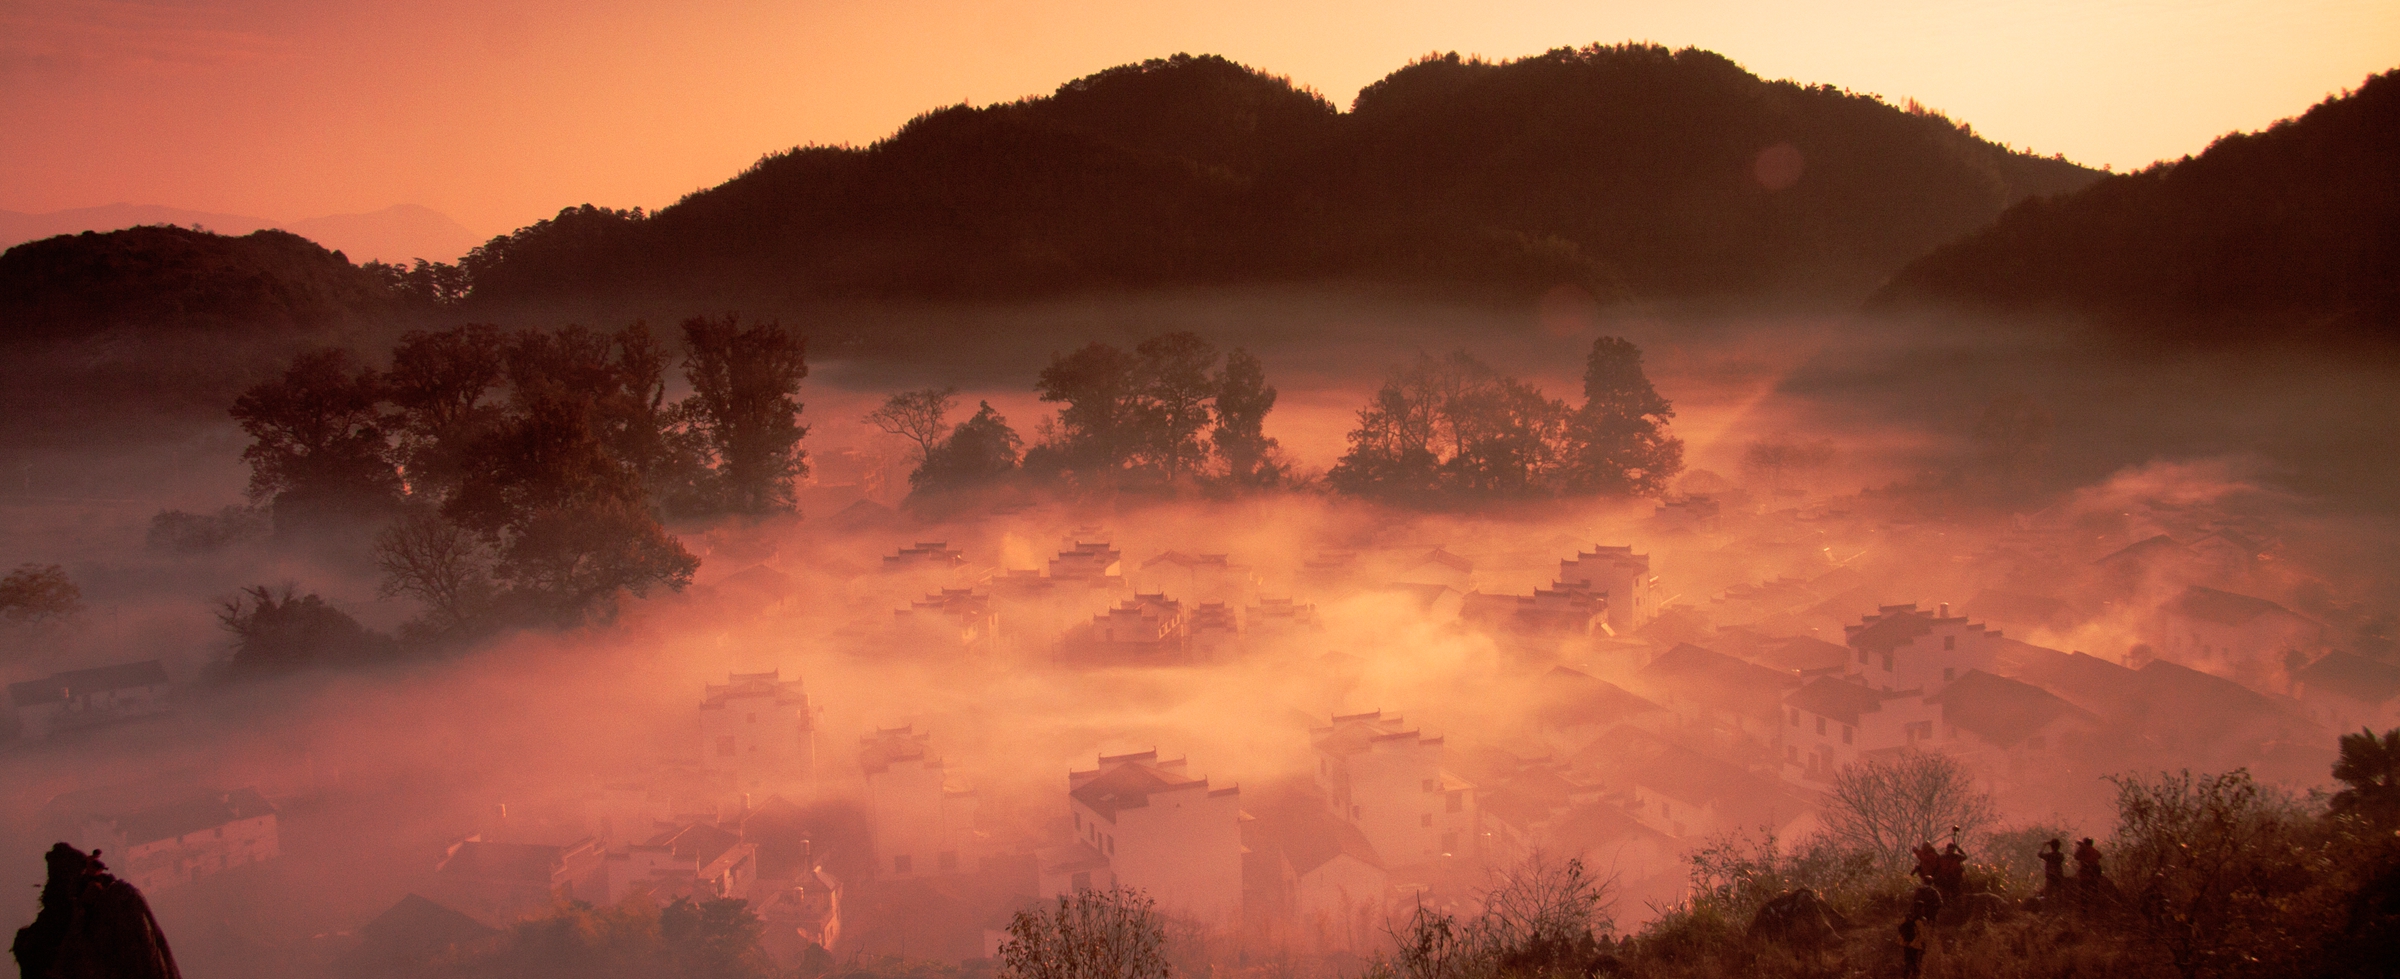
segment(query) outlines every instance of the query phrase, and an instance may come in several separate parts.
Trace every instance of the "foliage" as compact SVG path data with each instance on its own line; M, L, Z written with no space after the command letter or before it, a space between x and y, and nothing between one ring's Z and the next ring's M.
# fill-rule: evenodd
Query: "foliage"
M681 324L687 352L684 373L695 392L683 402L683 416L691 421L714 457L717 494L727 511L754 515L792 510L794 503L792 480L807 473L805 454L798 448L808 429L797 422L802 409L796 394L807 373L804 339L793 337L774 321L743 328L730 314L720 321L698 316Z
M2070 194L2022 200L1982 230L1933 250L1898 272L1875 298L1882 305L1936 304L2078 316L2135 345L2174 349L2202 345L2241 348L2265 343L2354 342L2383 338L2400 309L2400 244L2387 231L2400 221L2400 205L2384 177L2400 166L2400 71L2388 71L2263 131L2219 137L2205 152L2099 181Z
M471 632L483 621L495 595L488 550L474 533L428 509L413 509L378 533L372 553L383 578L379 593L387 598L405 595L421 602L427 609L420 628L423 637L456 636Z
M1559 861L1537 851L1514 865L1494 871L1491 884L1481 892L1478 912L1467 920L1419 904L1394 935L1394 950L1371 973L1396 979L1484 979L1488 977L1577 977L1590 975L1612 947L1604 936L1610 929L1615 879L1594 876L1579 858Z
M233 636L232 650L222 667L227 677L244 678L295 672L314 667L363 664L389 659L397 653L396 644L388 637L366 629L353 618L313 593L295 597L296 587L288 584L279 591L262 585L249 587L218 601L217 616L221 626Z
M632 900L606 909L581 902L566 902L544 915L515 923L506 932L477 946L465 948L435 963L427 974L434 979L761 979L777 973L757 944L764 926L743 900L679 898L660 909Z
M1104 891L1085 889L1058 898L1054 909L1038 905L1017 913L1008 927L1009 938L1001 946L999 975L1006 979L1164 979L1168 974L1165 925L1152 900L1139 890L1112 889Z
M2308 815L2294 797L2256 782L2244 769L2222 774L2161 773L2153 777L2117 776L2119 823L2113 843L2120 887L2143 926L2143 938L2164 951L2182 976L2239 974L2256 970L2261 956L2289 960L2311 944L2322 926L2291 913L2290 901L2303 896L2330 868Z
M444 307L455 306L464 300L471 290L470 276L465 269L457 265L428 261L419 257L409 266L371 261L359 266L363 271L375 277L390 294L406 302L429 307Z
M2379 736L2368 730L2342 735L2338 742L2339 754L2331 775L2345 786L2331 797L2332 811L2339 814L2354 815L2373 827L2387 830L2400 826L2400 727Z
M889 434L909 439L917 445L920 469L924 466L949 431L946 415L957 405L956 388L951 387L900 392L889 396L883 405L865 416L864 421Z
M1022 442L1017 434L988 402L981 402L975 415L951 430L947 438L932 448L920 466L909 477L913 489L920 492L939 491L989 485L1005 480L1018 470Z
M248 490L253 501L272 501L280 530L294 517L309 521L373 511L398 499L400 476L388 456L381 376L341 349L321 349L299 355L281 377L252 387L234 402L230 414L254 441L242 455L253 471Z
M811 146L776 154L653 215L580 206L488 243L464 260L478 301L517 302L658 294L964 298L1052 295L1075 291L1340 279L1532 295L1570 281L1601 295L1679 296L1770 291L1864 293L1907 260L1985 224L2015 200L2076 188L2098 175L2069 163L2000 147L1945 119L1841 89L1762 80L1715 53L1635 44L1556 50L1504 63L1440 55L1405 66L1363 91L1349 114L1293 82L1214 57L1181 55L1122 66L1069 82L1045 98L931 110L866 148ZM1792 146L1807 164L1787 186L1767 187L1754 174L1762 150Z
M245 540L264 536L272 528L265 512L258 507L237 504L227 506L212 515L175 510L163 510L154 515L145 536L145 545L149 550L189 554L213 553Z
M1638 348L1620 338L1602 337L1594 341L1587 365L1585 406L1574 410L1527 384L1502 374L1462 350L1440 359L1425 355L1390 376L1359 413L1359 427L1349 434L1349 452L1327 473L1328 483L1338 492L1416 505L1568 495L1658 495L1681 468L1682 442L1664 433L1672 406L1655 392L1643 371Z
M1278 441L1264 434L1263 423L1279 397L1275 388L1267 384L1262 361L1244 349L1237 348L1228 354L1218 378L1214 405L1217 423L1210 437L1217 454L1224 464L1224 480L1235 487L1258 487L1276 485L1288 475L1289 465L1278 458Z
M62 566L24 563L0 578L0 620L17 623L43 623L71 618L82 609L81 590L69 577Z
M1945 839L1953 828L1968 836L1997 821L1995 800L1974 788L1972 776L1956 759L1937 753L1910 752L1891 759L1868 759L1846 765L1836 774L1824 813L1825 832L1840 845L1873 854L1891 866L1901 866L1915 845Z

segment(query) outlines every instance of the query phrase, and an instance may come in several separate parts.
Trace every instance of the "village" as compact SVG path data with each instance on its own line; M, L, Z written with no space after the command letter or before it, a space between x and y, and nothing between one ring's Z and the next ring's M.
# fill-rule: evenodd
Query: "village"
M1538 524L1469 533L1428 520L1328 523L1323 539L1257 556L1111 530L1065 511L1011 504L901 540L871 502L827 520L879 554L844 571L832 603L772 557L724 569L707 587L714 610L788 642L738 654L748 664L689 690L682 748L588 780L567 799L493 801L402 882L407 896L324 946L340 975L387 976L566 900L590 904L740 898L767 926L762 946L786 967L884 956L967 964L995 957L1011 915L1031 902L1085 889L1140 888L1167 914L1231 953L1359 962L1383 949L1407 907L1469 901L1490 870L1543 854L1579 858L1612 874L1622 920L1683 893L1686 853L1727 834L1807 835L1844 765L1919 751L1954 756L2014 813L2093 812L2099 775L2130 768L2241 766L2301 786L2322 775L2335 733L2400 724L2400 669L2342 648L2340 630L2271 598L2306 593L2267 525L2191 507L2021 515L1994 529L1945 526L1872 494L1776 508L1740 498L1682 497L1600 539ZM894 662L971 677L1171 678L1257 668L1294 682L1260 692L1238 740L1126 730L1082 738L1079 759L1042 772L939 714L856 719L819 679L857 662ZM258 786L192 783L68 791L43 806L44 826L163 898L274 863L307 816ZM158 662L136 662L11 682L16 752L172 712L181 693ZM1420 650L1365 641L1351 624L1368 619L1475 652L1470 683L1419 662ZM1235 742L1272 744L1275 761L1242 761ZM993 787L1044 783L1033 798L998 798ZM1035 567L1016 566L1031 540L1046 548Z

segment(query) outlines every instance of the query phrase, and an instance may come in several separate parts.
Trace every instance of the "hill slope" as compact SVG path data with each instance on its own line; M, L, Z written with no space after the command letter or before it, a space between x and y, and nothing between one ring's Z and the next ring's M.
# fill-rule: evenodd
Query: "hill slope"
M2225 135L2199 155L2106 179L2067 197L2021 202L1989 228L1913 262L1874 298L1883 307L1938 304L1996 311L2073 316L2095 322L2112 333L2147 345L2234 344L2263 340L2390 340L2400 326L2400 70L2370 77L2362 87L2258 133Z
M470 258L478 300L537 301L615 292L815 298L866 296L986 298L1100 289L1353 279L1520 292L1566 282L1649 296L1792 294L1859 297L1909 259L1986 223L2019 198L2074 189L2099 175L2069 163L2009 152L1940 117L1830 88L1764 81L1710 52L1633 45L1562 50L1502 64L1448 56L1413 63L1366 90L1346 114L1311 92L1220 58L1180 56L1107 70L1020 103L935 110L866 149L810 147L768 157L739 176L651 215L584 207L491 241Z

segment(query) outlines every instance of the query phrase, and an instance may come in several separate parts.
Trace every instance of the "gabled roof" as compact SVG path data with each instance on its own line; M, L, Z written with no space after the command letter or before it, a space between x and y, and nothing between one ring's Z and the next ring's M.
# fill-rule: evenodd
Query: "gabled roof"
M76 695L115 690L168 684L169 680L159 660L151 660L57 673L44 679L11 684L9 688L12 703L19 707L58 702Z
M1186 568L1192 568L1208 566L1219 567L1229 567L1229 554L1187 554L1179 551L1169 550L1144 561L1140 566L1145 570L1162 563L1167 563Z
M1463 573L1471 573L1475 567L1471 561L1450 552L1443 548L1437 548L1421 557L1412 567L1433 564L1444 566Z
M1643 669L1639 675L1644 683L1691 700L1762 717L1778 716L1784 692L1799 685L1799 677L1756 665L1689 643L1679 643Z
M128 845L171 839L182 835L274 813L275 809L255 789L246 787L225 792L210 792L134 811L114 819L117 831L124 836Z
M2074 717L2095 723L2098 718L2037 686L1978 670L1969 670L1927 701L1942 704L1945 724L1970 731L1987 742L2003 748L2012 747L2063 717Z
M2140 673L2119 664L2080 652L2063 653L2030 646L2015 649L2019 662L2015 669L2016 674L2087 710L2122 719L2138 713L2147 694Z
M1913 604L1881 607L1877 613L1862 617L1862 624L1845 627L1848 645L1854 649L1877 653L1889 653L1931 632L1936 621L1933 613L1919 609Z
M1150 795L1158 792L1206 786L1205 781L1158 768L1141 762L1127 762L1116 766L1073 789L1070 796L1104 818L1113 820L1120 810L1147 806Z
M1383 860L1359 828L1346 820L1338 819L1320 809L1309 808L1293 812L1275 834L1287 860L1296 874L1306 876L1340 856L1347 855L1373 867L1384 868Z
M2368 705L2380 705L2400 695L2400 666L2342 651L2334 651L2295 673L2294 678L2309 691L2338 694Z
M1880 710L1881 703L1890 696L1861 684L1829 676L1816 678L1784 698L1785 705L1854 726L1862 715Z
M2266 616L2278 614L2303 621L2311 621L2269 600L2193 585L2167 605L2169 610L2187 617L2230 626L2242 626Z
M1542 723L1557 727L1585 725L1610 726L1647 713L1660 712L1663 708L1614 684L1562 666L1554 668L1542 676L1537 689L1537 717Z
M2190 550L2167 535L2160 534L2121 549L2095 561L2096 565L2120 566L2144 564L2163 557L2190 558Z
M565 848L553 845L513 843L468 840L458 844L436 870L444 876L549 885L556 870L562 865Z
M496 934L495 930L462 913L412 892L358 929L360 943L337 959L336 972L346 975L414 975L433 959L458 945Z

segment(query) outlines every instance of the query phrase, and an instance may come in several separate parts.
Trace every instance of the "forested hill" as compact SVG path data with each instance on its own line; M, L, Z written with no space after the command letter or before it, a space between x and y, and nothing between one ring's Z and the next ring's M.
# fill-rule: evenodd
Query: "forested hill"
M2362 87L2258 133L2223 136L2201 154L2102 181L2069 196L2020 203L1982 232L1937 250L1904 269L1874 300L1885 306L1922 305L2077 317L2139 344L2161 347L2312 341L2388 343L2400 333L2400 69L2369 78Z
M2014 201L2081 187L2099 174L2060 160L2007 151L1942 116L1835 89L1762 80L1712 52L1631 45L1556 51L1502 64L1445 55L1412 63L1372 86L1344 113L1315 93L1217 57L1179 56L1111 69L1018 103L933 110L866 149L810 147L770 156L735 178L652 214L583 207L491 241L469 259L477 301L542 301L616 294L809 300L830 297L1000 298L1140 287L1367 280L1520 292L1576 280L1596 290L1650 297L1779 294L1861 297L1909 260L1987 223Z
M387 285L372 272L298 235L274 229L236 237L165 225L58 236L21 244L0 255L0 342L72 340L112 329L227 332L258 336L309 333L388 309L395 303Z

